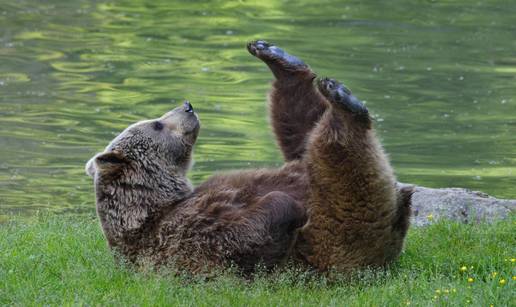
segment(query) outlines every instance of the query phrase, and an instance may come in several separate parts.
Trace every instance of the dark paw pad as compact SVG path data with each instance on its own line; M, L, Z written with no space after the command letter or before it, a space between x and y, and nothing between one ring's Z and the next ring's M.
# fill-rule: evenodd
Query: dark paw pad
M298 58L289 54L282 49L267 42L262 40L252 42L248 43L247 48L250 53L270 65L279 65L285 68L294 69L303 69L308 68L306 64Z
M323 78L318 81L318 87L320 92L331 102L339 105L343 107L350 112L360 117L369 118L368 110L362 102L352 94L350 90L345 87L344 85L333 79Z

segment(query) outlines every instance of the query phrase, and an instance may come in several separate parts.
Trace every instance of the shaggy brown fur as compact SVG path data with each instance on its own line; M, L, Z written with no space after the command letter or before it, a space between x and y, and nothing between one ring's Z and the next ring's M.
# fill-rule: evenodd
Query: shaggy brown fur
M258 41L248 44L248 51L268 64L276 78L270 96L270 108L273 128L286 160L298 160L306 165L310 182L307 203L309 221L302 230L296 245L297 255L309 264L321 270L336 269L342 271L369 265L384 265L396 259L401 251L409 223L412 188L408 187L397 191L395 178L386 156L372 129L368 111L362 103L352 95L350 91L336 81L326 79L320 80L318 90L311 84L316 75L299 59L264 41Z
M185 175L191 160L191 151L199 129L199 121L190 104L186 103L184 107L177 108L158 119L145 121L132 125L121 133L104 151L90 160L86 167L87 173L94 177L97 202L97 211L106 237L111 248L134 263L147 262L157 265L174 265L178 269L193 273L207 273L212 269L235 265L244 273L251 273L258 263L270 269L282 262L287 256L296 236L295 230L307 222L303 204L308 183L303 163L295 162L285 164L281 169L247 171L215 176L194 190Z
M92 158L86 166L88 174L94 177L98 214L109 245L132 262L144 261L159 265L175 264L176 268L194 273L207 272L214 268L235 265L244 273L252 272L258 263L270 268L278 265L292 254L320 270L335 268L342 270L368 265L384 265L399 256L407 229L410 210L410 188L397 192L392 170L372 129L367 110L348 90L333 80L321 80L318 91L313 84L314 74L302 61L263 41L248 44L249 51L267 64L276 77L270 99L271 120L278 142L287 162L281 169L252 170L216 175L194 189L185 176L191 162L191 154L199 129L199 121L189 102L155 120L144 121L130 126L109 144L105 151ZM300 226L300 238L296 240Z

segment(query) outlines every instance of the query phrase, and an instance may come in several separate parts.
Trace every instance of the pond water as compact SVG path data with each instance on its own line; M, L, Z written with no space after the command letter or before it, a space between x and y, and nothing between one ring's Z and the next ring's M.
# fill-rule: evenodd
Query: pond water
M2 1L0 16L0 213L4 218L13 213L29 215L43 208L63 212L91 212L95 209L92 182L84 173L84 163L129 124L141 119L157 117L189 98L200 115L203 127L195 150L195 163L190 176L196 184L215 172L230 169L282 165L281 157L275 145L266 117L266 95L272 76L265 66L245 51L246 41L262 38L273 42L305 60L322 76L331 76L344 81L367 105L376 118L376 126L401 181L433 187L455 186L481 190L499 197L516 198L516 1L347 1L345 5L338 1L187 1L180 3L172 1Z

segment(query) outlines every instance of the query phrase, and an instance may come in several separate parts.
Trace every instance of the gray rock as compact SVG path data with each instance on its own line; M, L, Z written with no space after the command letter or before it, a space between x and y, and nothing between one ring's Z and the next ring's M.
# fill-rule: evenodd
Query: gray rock
M424 226L443 218L458 221L465 223L473 223L482 221L491 222L495 220L505 218L512 212L516 212L516 200L512 200L498 199L481 192L458 188L448 188L436 189L417 186L412 199L413 216L411 221L413 226ZM399 183L400 187L408 184Z

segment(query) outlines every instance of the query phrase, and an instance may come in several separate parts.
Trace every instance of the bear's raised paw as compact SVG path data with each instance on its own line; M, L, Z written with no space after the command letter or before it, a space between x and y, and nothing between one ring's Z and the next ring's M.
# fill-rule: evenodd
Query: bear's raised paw
M308 66L304 62L298 58L294 56L289 54L282 49L272 44L262 40L257 40L247 44L247 48L250 53L254 56L260 59L270 66L274 70L284 70L289 71L304 70L308 70Z
M327 98L330 103L337 105L343 108L347 111L351 113L358 119L368 122L370 121L369 112L364 103L354 96L349 89L339 82L333 79L323 78L318 81L318 88L320 93Z

